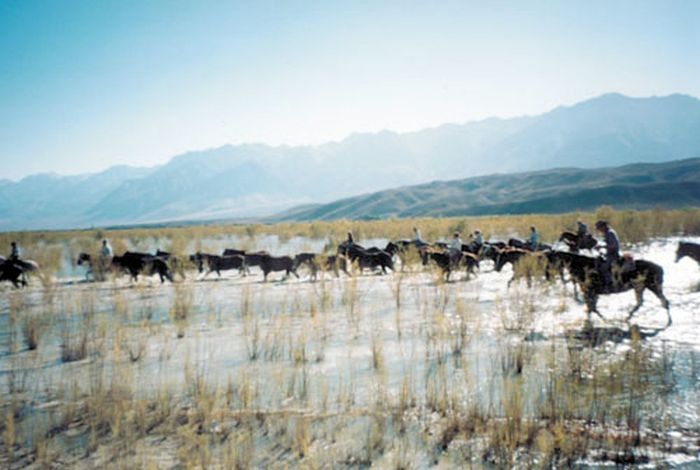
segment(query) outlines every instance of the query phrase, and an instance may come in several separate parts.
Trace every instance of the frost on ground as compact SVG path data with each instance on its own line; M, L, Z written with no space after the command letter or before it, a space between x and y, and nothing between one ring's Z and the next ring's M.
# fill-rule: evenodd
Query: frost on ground
M635 300L633 292L601 297L598 308L607 321L594 317L587 328L585 307L573 298L571 284L536 282L532 289L522 280L507 288L510 267L497 274L486 261L476 279L442 283L438 274L412 266L391 275L326 276L320 281L275 278L264 284L259 272L245 278L235 274L202 279L192 270L184 282L162 285L154 279L132 285L124 279L92 284L62 278L51 288L34 283L26 292L2 287L0 375L3 389L2 466L20 467L51 462L57 466L256 466L284 464L326 467L344 466L451 467L491 465L526 468L551 464L593 466L602 464L697 465L700 440L700 266L689 258L675 264L676 239L663 239L633 248L635 256L659 263L665 270L664 290L671 303L672 325L666 329L666 315L658 300L650 293L630 324L624 321Z

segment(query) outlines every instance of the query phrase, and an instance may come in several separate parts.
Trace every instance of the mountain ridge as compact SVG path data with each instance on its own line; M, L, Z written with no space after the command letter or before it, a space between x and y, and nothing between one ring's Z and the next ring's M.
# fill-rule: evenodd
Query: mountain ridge
M700 205L700 157L663 163L636 163L622 166L595 169L565 168L518 173L499 173L457 180L439 181L381 191L343 199L326 204L294 208L268 220L274 221L333 220L343 218L358 219L401 217L488 215L559 212L594 209L604 204L619 208L682 207Z
M511 173L567 166L586 168L620 165L635 162L662 162L697 156L700 145L700 100L689 95L677 94L662 97L632 98L616 93L610 93L534 116L491 118L459 124L445 124L427 129L402 133L390 131L352 134L339 141L312 146L271 146L264 144L229 145L175 155L168 163L150 168L116 166L96 174L64 176L31 175L19 181L0 184L0 230L85 227L189 219L266 217L300 204L326 203L360 194L440 180L457 179L497 172Z

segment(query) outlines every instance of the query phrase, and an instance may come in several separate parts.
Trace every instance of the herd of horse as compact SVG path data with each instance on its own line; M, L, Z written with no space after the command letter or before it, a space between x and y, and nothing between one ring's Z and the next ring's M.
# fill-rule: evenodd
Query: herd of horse
M351 277L351 266L356 266L362 274L365 270L396 271L395 260L400 259L403 270L411 252L418 253L422 265L436 264L447 282L454 271L465 269L467 280L478 271L481 260L490 259L498 272L507 264L513 265L513 275L508 284L519 276L525 276L529 284L533 276L543 274L548 280L557 275L564 283L573 282L575 295L579 288L589 312L601 316L597 308L598 296L634 290L638 302L629 313L629 318L642 306L644 290L649 290L658 297L668 316L668 324L671 324L670 305L663 292L664 269L656 263L626 256L614 272L614 280L611 286L601 271L601 258L584 254L580 250L592 250L598 243L591 235L581 240L576 233L564 232L558 240L569 248L560 251L544 243L533 248L518 238L505 242L465 243L459 253L449 250L447 244L441 242L430 244L407 240L389 241L385 247L367 247L348 241L340 243L335 254L327 255L305 252L290 256L274 256L265 251L248 252L244 250L226 249L221 255L198 252L185 259L160 250L154 254L128 251L121 255L106 259L81 252L76 264L87 267L86 280L102 281L108 272L128 274L133 281L137 281L139 275L158 275L161 281L174 281L176 273L184 279L187 267L194 265L199 273L221 275L222 271L236 270L242 275L247 275L251 267L259 267L266 282L270 273L284 271L286 277L293 275L299 278L298 269L305 265L309 270L311 279L315 281L319 272L333 272L337 278L342 272ZM6 280L18 287L27 286L27 274L40 273L38 264L32 260L5 259L0 256L0 281ZM680 242L676 254L676 262L687 255L700 264L700 244Z

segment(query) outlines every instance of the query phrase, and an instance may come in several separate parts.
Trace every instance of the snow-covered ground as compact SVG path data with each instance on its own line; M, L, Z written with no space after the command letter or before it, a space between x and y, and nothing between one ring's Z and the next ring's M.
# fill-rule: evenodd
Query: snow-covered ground
M273 409L298 404L296 392L282 392L302 363L312 409L336 398L352 392L355 407L371 406L380 387L389 399L398 397L408 377L419 404L429 400L431 384L444 372L446 382L464 403L475 403L487 409L500 406L502 373L513 352L526 351L525 409L534 414L547 376L551 373L551 355L570 365L574 349L568 335L584 330L585 306L573 298L571 285L538 283L529 289L524 281L507 287L512 272L508 266L498 274L486 260L476 278L466 281L461 272L452 283L437 282L438 274L421 270L385 275L366 274L355 278L326 276L323 281L311 282L306 278L281 280L280 273L264 284L260 273L245 277L229 272L221 280L212 275L204 279L192 270L184 282L162 285L153 277L133 286L125 279L95 284L78 282L81 272L72 272L73 277L59 279L49 295L37 281L21 293L3 285L0 320L0 377L4 395L20 379L34 411L57 401L74 385L87 390L98 365L102 374L126 366L138 394L150 394L167 385L184 390L195 373L216 387L253 375L259 407ZM633 255L660 264L665 270L664 291L671 304L672 325L666 328L666 313L654 295L647 291L644 304L631 321L647 335L642 341L652 363L668 364L642 398L651 423L669 419L668 433L698 436L700 426L700 266L688 257L675 264L676 237L631 247ZM633 342L627 336L631 325L624 321L635 300L633 292L600 297L598 308L607 321L592 317L594 327L621 333L586 350L602 362L623 361ZM60 359L60 345L65 331L79 332L88 307L96 312L90 327L90 352L86 360L64 363ZM27 351L21 336L22 321L11 324L9 311L20 301L22 316L49 315L51 321L37 351ZM172 321L177 298L190 312L182 323ZM140 358L132 364L127 357L142 350ZM652 408L659 400L665 403L663 410ZM444 366L442 356L451 358ZM303 246L318 247L310 241Z

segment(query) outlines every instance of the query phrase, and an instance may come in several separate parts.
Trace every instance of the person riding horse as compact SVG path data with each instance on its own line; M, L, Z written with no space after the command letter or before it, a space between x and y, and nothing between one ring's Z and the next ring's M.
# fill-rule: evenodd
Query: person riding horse
M606 246L604 260L600 265L600 271L604 278L606 286L610 289L613 285L613 276L612 269L614 264L620 264L620 242L615 230L610 227L607 221L603 220L598 220L595 225L596 229L603 235Z
M418 249L428 245L429 244L422 240L420 229L416 228L418 227L413 227L414 238L413 238L412 242L414 246Z
M12 241L11 244L11 252L8 258L8 260L14 261L18 261L20 257L21 253L20 249L17 243L18 242Z
M101 247L99 252L98 267L98 272L101 278L103 274L111 264L111 261L113 257L113 252L112 248L106 239L103 239Z
M585 242L587 237L591 236L588 231L588 227L583 221L579 219L576 223L577 223L577 248L580 249L585 248Z
M455 266L459 261L461 257L462 251L462 247L463 243L459 232L454 232L453 237L448 250L450 258L450 263Z
M539 246L539 236L537 232L536 228L534 225L530 227L530 235L528 239L527 244L530 250L535 251L536 251Z

